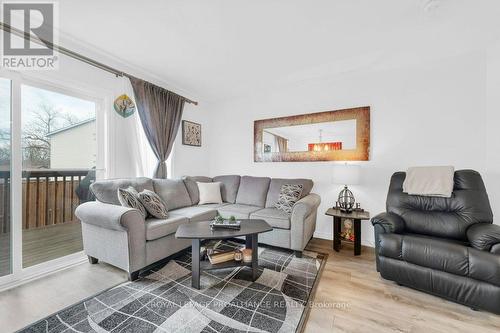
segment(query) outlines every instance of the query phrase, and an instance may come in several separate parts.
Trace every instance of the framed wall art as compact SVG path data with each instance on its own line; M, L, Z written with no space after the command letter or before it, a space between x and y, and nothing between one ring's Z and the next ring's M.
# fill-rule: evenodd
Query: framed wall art
M185 145L201 147L201 124L200 124L185 120L183 120L182 123L182 144Z

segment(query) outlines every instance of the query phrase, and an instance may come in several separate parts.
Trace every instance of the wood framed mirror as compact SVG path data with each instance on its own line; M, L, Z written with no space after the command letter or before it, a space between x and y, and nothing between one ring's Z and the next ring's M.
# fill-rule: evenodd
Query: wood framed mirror
M254 121L254 162L301 162L324 161L369 161L370 133L370 107L361 107L282 117Z

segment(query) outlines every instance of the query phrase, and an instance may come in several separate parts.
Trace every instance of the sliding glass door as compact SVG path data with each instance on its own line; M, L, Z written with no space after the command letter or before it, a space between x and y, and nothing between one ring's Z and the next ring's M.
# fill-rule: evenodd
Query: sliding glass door
M10 275L12 271L12 246L10 210L10 190L11 148L11 80L0 77L0 276Z
M97 152L96 131L96 106L95 102L25 84L21 88L22 124L22 165L23 207L22 230L23 268L28 267L78 252L83 249L80 223L74 214L75 208L83 201L91 200L89 189L90 183L95 180L95 172Z
M49 272L84 259L81 226L75 214L76 207L83 202L93 200L89 187L96 178L96 172L103 171L100 157L104 150L98 139L103 137L102 99L83 90L36 79L28 79L23 75L8 73L5 77L0 77L0 290L21 280Z

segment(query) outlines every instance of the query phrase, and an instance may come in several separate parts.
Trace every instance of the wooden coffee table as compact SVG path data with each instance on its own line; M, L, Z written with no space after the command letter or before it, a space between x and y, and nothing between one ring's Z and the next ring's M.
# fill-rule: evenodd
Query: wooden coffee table
M212 230L210 226L210 221L195 222L186 224L179 226L176 232L176 238L192 240L192 287L200 290L200 268L205 270L241 266L252 266L252 280L256 281L258 270L258 234L273 230L271 226L263 220L257 219L240 219L241 223L241 230L221 229ZM248 263L232 261L212 265L209 261L200 262L200 244L203 239L211 239L220 240L238 237L241 236L246 236L246 248L252 248L252 262Z

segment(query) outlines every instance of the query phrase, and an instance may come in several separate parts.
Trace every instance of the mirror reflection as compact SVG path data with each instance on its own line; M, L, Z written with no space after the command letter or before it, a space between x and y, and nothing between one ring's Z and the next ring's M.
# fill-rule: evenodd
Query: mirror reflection
M316 151L349 150L356 149L356 119L352 119L340 121L327 122L270 128L264 129L262 135L262 153L268 153L301 152Z

